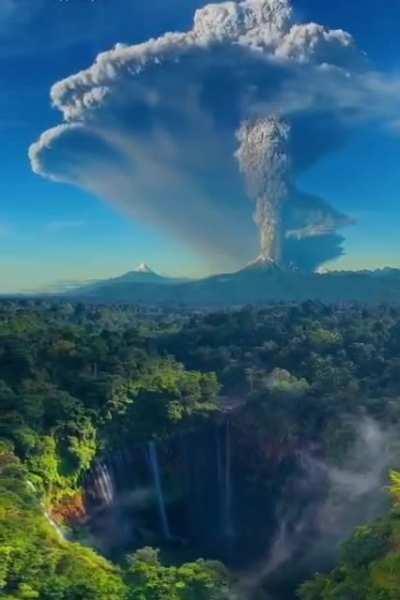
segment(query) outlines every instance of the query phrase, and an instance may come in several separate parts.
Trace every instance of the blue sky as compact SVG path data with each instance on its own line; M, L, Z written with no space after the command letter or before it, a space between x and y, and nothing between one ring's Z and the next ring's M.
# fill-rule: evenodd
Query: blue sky
M46 129L60 122L60 116L50 107L49 90L53 83L91 64L98 53L111 47L117 42L136 43L170 30L184 30L190 26L194 9L205 4L194 0L93 0L0 0L0 63L2 82L0 94L0 156L2 167L0 183L0 292L10 292L40 288L57 281L89 279L117 275L144 261L160 271L173 274L199 275L213 270L213 265L171 236L126 218L110 206L74 187L44 180L32 173L27 156L27 148ZM399 162L400 136L365 129L356 136L346 148L324 160L302 177L302 188L330 199L336 207L355 217L357 225L346 230L346 255L335 266L339 268L362 268L388 265L400 267L400 245L398 232L400 175ZM373 62L383 71L400 72L400 38L398 31L400 4L375 0L362 2L307 0L298 0L294 5L301 20L312 20L331 27L340 27L352 33Z

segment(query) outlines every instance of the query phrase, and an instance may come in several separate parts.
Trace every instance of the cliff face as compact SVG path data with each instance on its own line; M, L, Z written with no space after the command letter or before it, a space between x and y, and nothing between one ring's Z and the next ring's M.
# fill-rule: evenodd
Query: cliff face
M150 443L122 449L105 457L93 470L86 482L87 508L91 530L104 552L112 554L149 544L157 544L175 553L223 560L228 566L244 568L253 564L269 553L283 517L290 529L303 517L303 513L319 500L323 490L322 481L314 481L312 486L303 485L307 477L297 443L286 440L275 440L257 431L256 421L240 413L219 417L218 421L159 443ZM306 526L311 531L314 524L310 519Z
M56 523L61 524L66 523L74 528L82 527L87 522L88 516L86 502L84 494L80 492L76 492L75 494L65 496L58 501L51 509L51 517Z
M384 512L381 472L371 470L363 474L330 465L324 457L322 447L292 432L289 427L280 430L261 421L256 407L250 403L218 415L206 424L163 440L122 447L106 456L93 469L86 482L88 525L96 544L107 556L116 557L147 545L159 547L175 561L186 561L198 556L222 561L240 577L241 598L253 598L253 593L258 590L263 598L293 599L297 586L315 572L331 569L337 560L339 545L356 526ZM368 449L361 438L354 448L356 455L366 454ZM373 451L381 455L380 442ZM377 463L373 454L370 462Z

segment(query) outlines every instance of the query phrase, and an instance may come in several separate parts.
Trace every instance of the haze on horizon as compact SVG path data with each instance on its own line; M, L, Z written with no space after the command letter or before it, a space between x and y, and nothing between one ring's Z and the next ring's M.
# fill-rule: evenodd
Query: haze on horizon
M110 6L105 0L91 2L40 0L33 6L24 0L9 0L0 7L0 49L6 83L2 96L3 205L0 212L1 292L23 291L63 280L84 280L117 275L144 261L158 271L175 275L197 276L239 268L260 254L272 261L309 270L319 267L341 269L400 267L397 225L399 215L397 154L400 141L400 79L397 75L400 46L394 24L400 15L400 8L383 9L373 0L349 11L344 0L331 7L322 7L313 0L253 0L213 4L191 1L183 7L177 2L130 6L121 1ZM32 168L45 179L32 175L26 157L27 147L36 140L30 151ZM47 98L51 86L53 107ZM184 32L165 36L166 31ZM377 39L386 39L384 49Z

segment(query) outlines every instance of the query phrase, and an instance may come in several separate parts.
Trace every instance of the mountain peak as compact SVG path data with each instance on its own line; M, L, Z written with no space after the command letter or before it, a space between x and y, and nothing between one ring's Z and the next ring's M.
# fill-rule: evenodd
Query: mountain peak
M142 263L138 265L138 267L133 271L140 273L144 273L155 274L155 273L146 263Z
M253 261L247 264L241 271L251 271L264 270L279 269L278 265L273 261L260 255L260 256Z

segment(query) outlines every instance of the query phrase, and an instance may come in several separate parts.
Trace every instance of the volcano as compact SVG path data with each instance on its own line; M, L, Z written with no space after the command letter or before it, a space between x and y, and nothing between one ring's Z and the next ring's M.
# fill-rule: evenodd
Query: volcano
M271 259L261 255L249 263L243 268L238 271L239 272L265 271L278 270L282 270L278 265L278 264Z
M309 273L281 268L269 259L259 258L236 272L221 274L195 280L170 278L159 275L145 265L124 275L69 291L64 297L97 303L110 302L187 307L198 308L232 307L253 304L259 305L275 302L301 302L309 300L321 301L327 303L350 302L360 302L368 304L391 303L400 305L400 270L395 269L371 271Z

